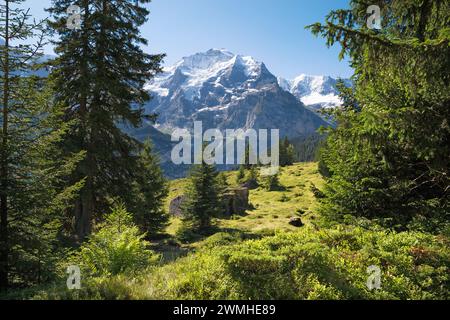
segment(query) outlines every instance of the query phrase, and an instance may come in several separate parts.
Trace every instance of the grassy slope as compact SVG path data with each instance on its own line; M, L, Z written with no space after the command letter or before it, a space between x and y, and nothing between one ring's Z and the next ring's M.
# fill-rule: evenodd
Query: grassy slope
M231 219L220 219L216 220L217 226L222 229L227 228L253 232L264 230L292 230L297 229L288 224L289 219L297 214L297 209L306 213L301 217L307 224L309 219L314 219L314 215L316 203L313 195L310 189L311 183L320 188L323 184L323 180L318 173L316 163L300 163L292 166L281 169L280 182L285 187L285 191L268 192L261 188L250 191L250 202L254 206L254 210L248 211L246 216L238 216ZM170 200L182 194L187 182L185 179L171 181L169 196L166 203L166 209L168 210ZM172 218L169 226L167 230L168 234L174 235L180 224L180 218ZM231 185L235 184L236 176L237 172L227 172L228 181Z
M269 192L259 188L250 192L250 202L255 208L244 216L215 220L216 224L220 229L218 233L188 245L168 245L162 251L166 257L168 252L171 257L147 272L136 282L131 282L126 278L117 278L103 284L101 291L110 292L112 298L129 299L327 299L448 299L448 285L450 277L447 273L450 256L446 247L449 239L415 232L396 233L385 230L370 230L355 226L339 226L327 229L312 226L312 221L317 218L317 202L310 189L312 183L320 189L324 182L319 174L316 163L300 163L281 169L280 182L285 187L285 191ZM369 265L381 266L383 270L383 290L370 290L366 287ZM172 180L167 205L176 196L182 194L187 180ZM290 218L297 215L300 209L305 227L294 228L288 224ZM167 232L174 235L181 222L178 218L173 218ZM229 184L235 184L237 172L227 172Z
M16 298L53 299L266 299L449 299L450 276L448 272L450 264L450 253L448 249L448 236L436 236L418 232L397 233L379 229L370 230L365 227L340 225L328 228L319 228L310 225L317 216L317 203L310 189L311 184L322 187L323 181L317 171L317 163L301 163L282 169L280 180L286 191L268 192L260 188L250 192L250 200L255 209L248 212L246 216L215 220L219 232L190 244L180 244L174 235L181 222L178 218L172 218L167 231L170 236L153 244L155 250L163 254L161 263L134 275L121 274L117 276L86 280L85 289L79 292L71 292L65 289L65 280L54 288L43 288L30 294L22 293ZM371 265L383 267L382 290L367 290L367 268ZM166 206L168 207L170 200L183 193L187 180L172 180ZM288 224L289 218L296 215L299 209L303 211L302 219L306 226L296 229ZM234 183L237 172L227 172L229 183Z

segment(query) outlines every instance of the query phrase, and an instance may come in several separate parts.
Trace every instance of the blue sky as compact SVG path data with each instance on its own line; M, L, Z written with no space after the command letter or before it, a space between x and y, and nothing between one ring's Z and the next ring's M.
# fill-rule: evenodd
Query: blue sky
M149 40L148 53L167 53L166 65L172 64L184 56L214 48L225 48L235 53L250 55L265 63L271 72L278 76L293 78L301 73L347 77L353 74L346 61L338 62L338 47L327 49L324 39L314 37L304 27L309 24L324 20L325 15L332 9L345 8L348 4L348 0L185 0L154 0L148 6L151 11L150 19L142 28L142 35ZM43 9L50 5L51 0L27 0L24 4L30 7L33 15L38 18L47 17ZM49 47L48 54L52 51Z

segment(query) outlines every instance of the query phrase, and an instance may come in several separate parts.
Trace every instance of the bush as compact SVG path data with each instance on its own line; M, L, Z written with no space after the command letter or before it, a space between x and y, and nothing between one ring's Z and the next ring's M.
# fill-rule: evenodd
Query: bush
M159 269L147 279L146 283L154 287L163 287L167 284L166 292L146 298L191 299L378 299L449 299L450 276L448 272L450 265L450 253L448 249L448 238L442 236L434 236L419 232L404 232L398 233L380 229L367 230L356 226L338 225L330 229L317 231L311 228L305 228L296 232L281 232L273 236L233 244L227 235L215 235L210 242L221 246L205 246L196 253L179 260L172 265ZM368 277L367 268L372 265L378 266L382 269L381 290L369 290L366 285ZM170 273L170 280L161 276Z
M137 226L133 224L133 220L131 214L126 211L121 204L113 209L112 213L107 216L105 221L96 232L92 234L88 241L82 245L78 251L74 253L71 259L75 265L79 265L83 274L87 274L91 277L101 277L122 274L129 274L145 268L157 262L158 256L148 249L149 243L144 240L146 234L141 234Z
M284 189L280 183L279 179L279 175L278 173L276 174L261 176L262 184L267 191L281 191Z
M204 300L208 299L213 300L236 299L241 298L237 289L234 281L231 276L227 271L221 258L215 254L214 250L206 248L202 251L180 259L176 263L167 265L161 268L157 268L144 279L140 292L145 292L144 299L169 299Z
M325 194L312 183L311 182L310 190L313 194L316 199L321 199L325 198Z
M387 231L369 231L358 227L338 226L327 231L317 231L307 229L294 233L281 233L276 236L258 241L250 241L226 250L224 256L229 271L239 283L243 296L250 299L410 299L449 299L450 276L447 271L450 266L450 253L447 248L448 239L415 232L396 233ZM370 291L366 285L368 276L366 268L372 265L380 266L382 273L382 286L380 290Z
M443 234L436 236L421 232L395 232L368 224L364 228L359 226L338 225L325 229L304 228L295 232L279 232L275 234L253 235L234 233L219 233L205 240L194 253L161 267L151 267L140 277L120 275L104 278L96 278L88 288L79 292L61 294L63 298L104 299L242 299L247 300L272 299L450 299L450 276L448 272L450 266L449 237ZM381 269L381 289L371 290L367 286L368 274L366 269L373 264ZM37 294L34 298L55 298L59 295L48 291L44 296Z

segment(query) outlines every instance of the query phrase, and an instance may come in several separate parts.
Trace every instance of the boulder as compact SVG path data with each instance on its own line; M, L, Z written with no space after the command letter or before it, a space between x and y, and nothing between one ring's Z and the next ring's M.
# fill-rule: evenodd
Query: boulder
M226 216L237 215L243 215L249 207L249 189L242 187L241 188L229 189L224 195L222 200L223 206L222 205L223 210L222 214ZM182 207L187 199L185 195L181 195L171 200L169 207L169 211L170 215L178 217L183 217Z
M180 217L182 217L183 216L182 207L186 200L186 196L182 195L180 195L172 200L170 203L169 208L169 214L173 216Z
M290 217L289 224L295 227L302 227L304 224L301 219L302 218L296 217L292 217L291 219Z
M223 214L228 216L235 215L241 215L245 214L245 212L249 207L249 189L242 187L241 188L231 189L223 196L223 200L224 210Z

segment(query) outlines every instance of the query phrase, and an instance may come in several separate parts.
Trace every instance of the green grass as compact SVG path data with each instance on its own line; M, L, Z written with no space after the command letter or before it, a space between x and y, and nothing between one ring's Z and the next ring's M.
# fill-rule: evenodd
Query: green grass
M359 227L346 225L337 225L331 228L321 229L306 226L294 232L277 231L275 235L251 234L237 231L218 233L197 243L196 251L168 263L148 268L136 276L121 275L87 279L82 290L76 292L65 290L62 279L59 287L45 288L32 293L34 299L160 299L217 300L240 299L244 300L279 299L449 299L450 276L448 272L450 265L449 238L418 232L404 232L398 233L380 229L376 226ZM367 286L367 268L372 265L381 267L382 273L381 288L371 291Z
M317 163L299 163L285 168L281 168L280 181L285 190L268 192L261 187L255 190L250 190L250 202L254 208L253 210L248 210L246 216L239 216L228 219L217 219L214 221L219 229L237 229L243 231L257 232L262 231L274 231L278 230L291 231L298 229L288 224L290 218L297 215L298 210L305 212L301 219L307 224L310 219L317 217L316 202L314 196L310 190L311 183L320 188L323 184L323 180L318 173ZM186 179L175 180L170 182L170 191L166 203L166 208L168 211L170 201L183 193L187 183ZM175 235L181 224L180 218L172 217L166 232L171 235ZM232 185L236 182L237 171L226 172L228 182ZM288 201L283 201L283 195L288 199Z
M348 224L325 225L313 223L315 219L322 221L317 212L318 204L311 190L312 183L320 189L325 184L318 172L316 163L301 163L281 169L280 182L285 190L269 192L262 188L250 191L250 202L255 208L243 216L234 216L228 219L215 219L216 233L188 244L181 243L176 237L176 233L181 224L180 218L172 217L166 231L169 236L152 244L152 249L161 255L159 263L144 270L140 274L132 276L123 275L86 279L82 290L75 292L65 289L66 278L62 278L49 286L12 293L11 298L23 299L245 299L449 299L450 275L450 255L448 234L434 235L416 231L398 233L381 227L368 221L356 219ZM377 265L383 270L382 289L373 291L367 289L367 266ZM171 200L185 191L187 179L170 181L170 193L166 202L167 210ZM305 225L299 229L289 225L289 218L300 215ZM237 172L226 172L230 185L235 183Z

